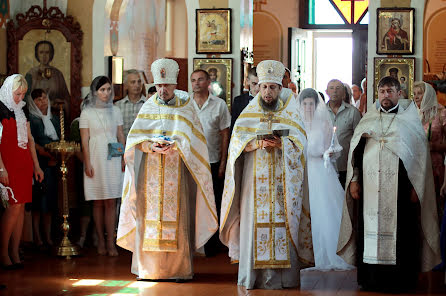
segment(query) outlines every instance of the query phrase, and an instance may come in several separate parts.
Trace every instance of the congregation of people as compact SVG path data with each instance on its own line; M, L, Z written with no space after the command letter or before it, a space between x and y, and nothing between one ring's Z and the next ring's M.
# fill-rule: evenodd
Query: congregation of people
M70 124L70 139L79 143L82 151L75 156L73 176L77 203L76 242L80 248L95 246L98 255L119 256L119 247L132 252L131 272L140 280L171 280L182 283L193 279L193 257L201 254L212 256L227 251L231 263L238 264L238 285L251 289L278 289L299 287L301 270L357 270L357 282L363 290L397 292L416 289L419 273L434 270L444 272L446 265L446 181L445 164L446 108L437 102L437 92L446 94L446 82L435 87L425 82L413 82L413 100L408 99L406 82L387 75L377 84L378 96L367 105L367 80L351 86L337 79L330 80L324 94L310 87L297 92L288 70L280 61L266 60L249 70L245 81L246 92L234 98L231 109L215 90L215 74L199 69L190 74L191 94L177 89L178 63L170 59L158 59L150 66L155 85L145 94L140 73L135 70L127 70L123 78L127 95L116 103L112 81L104 75L92 80L89 93L82 102L80 116ZM53 227L58 219L59 167L58 155L45 148L48 143L60 141L61 125L47 93L42 89L32 87L21 74L13 74L6 79L0 90L0 185L4 208L1 215L0 266L13 273L27 267L20 253L26 211L31 213L32 236L33 248L47 253L56 243Z

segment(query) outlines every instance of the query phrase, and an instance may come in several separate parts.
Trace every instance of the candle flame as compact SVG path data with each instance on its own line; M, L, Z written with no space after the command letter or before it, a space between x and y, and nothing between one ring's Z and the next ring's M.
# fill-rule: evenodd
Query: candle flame
M333 128L333 132L335 133L337 128L335 125Z

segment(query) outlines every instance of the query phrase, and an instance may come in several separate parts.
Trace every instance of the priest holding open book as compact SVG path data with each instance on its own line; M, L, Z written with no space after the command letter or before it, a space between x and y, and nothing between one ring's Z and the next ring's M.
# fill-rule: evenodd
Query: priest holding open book
M218 224L206 140L197 114L187 93L176 90L179 67L176 61L169 59L157 59L151 67L157 92L144 103L128 135L125 154L126 166L122 201L117 240L118 245L133 252L131 271L140 279L161 280L175 280L180 283L193 277L193 252L202 250L204 245L218 229Z
M235 123L230 143L220 220L220 240L229 247L229 255L232 262L239 263L238 284L247 288L279 289L300 286L300 269L313 265L313 254L306 172L306 136L303 124L297 112L297 102L291 93L288 98L279 98L282 88L281 82L285 71L283 64L277 61L267 60L258 64L257 71L261 90L243 111Z

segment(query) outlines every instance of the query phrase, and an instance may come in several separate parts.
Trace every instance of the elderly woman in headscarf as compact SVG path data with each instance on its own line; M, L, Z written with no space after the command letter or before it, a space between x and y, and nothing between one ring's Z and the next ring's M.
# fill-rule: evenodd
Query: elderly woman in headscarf
M40 168L35 149L35 144L32 136L28 119L28 111L23 100L27 90L27 83L24 77L18 74L14 74L6 78L0 90L0 173L1 193L2 199L8 201L3 203L6 208L1 220L0 243L0 263L4 269L13 269L24 268L19 255L19 246L22 232L24 217L24 204L32 201L32 184L33 170L35 178L38 182L42 181L44 176L43 172ZM9 191L4 188L9 186Z
M51 108L47 94L43 89L34 89L28 98L29 119L32 134L35 141L40 166L44 172L44 187L35 184L34 188L39 188L39 190L33 190L32 215L34 244L40 249L45 247L40 234L40 220L43 219L43 232L45 236L45 243L49 246L53 245L51 237L51 229L52 213L56 212L57 204L58 187L57 176L57 164L55 156L45 149L45 145L59 140L60 132L60 125L59 118L52 115Z
M93 215L98 237L97 251L99 255L118 256L115 241L115 233L117 214L116 207L117 199L121 197L123 177L124 163L122 155L111 155L109 150L118 143L124 144L125 140L123 132L123 119L119 108L113 106L114 93L110 79L104 76L98 76L93 81L90 87L90 92L84 103L84 108L81 113L79 125L84 159L84 193L86 201L93 200ZM107 242L105 245L104 232L104 227L107 234Z
M425 130L430 146L435 188L437 196L437 206L439 221L442 221L444 206L444 201L441 197L441 188L444 178L444 152L446 152L446 144L444 141L446 134L446 109L438 103L436 93L433 87L424 81L414 82L413 92L414 90L414 99L415 103L418 108L420 118Z

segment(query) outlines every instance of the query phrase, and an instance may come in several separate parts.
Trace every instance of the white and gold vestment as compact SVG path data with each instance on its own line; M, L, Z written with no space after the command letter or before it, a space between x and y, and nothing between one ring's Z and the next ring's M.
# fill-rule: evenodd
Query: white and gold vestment
M255 286L261 288L274 288L299 286L299 269L313 264L313 256L309 204L306 184L305 159L306 135L301 121L298 115L294 95L279 101L280 106L276 111L270 112L265 111L260 104L259 93L243 111L236 122L230 142L220 220L220 240L229 247L229 255L232 261L239 261L239 284L251 289ZM269 151L258 149L248 152L243 152L247 146L256 145L256 133L260 130L285 130L289 129L289 136L282 136L282 148Z
M126 166L117 241L118 245L133 252L132 272L145 279L188 279L192 277L192 255L194 251L199 250L218 229L218 224L207 147L201 125L190 99L176 97L173 105L161 104L155 93L142 107L128 135L125 156ZM136 146L147 141L151 141L161 135L169 136L174 142L174 146L167 155L147 151L143 153Z

